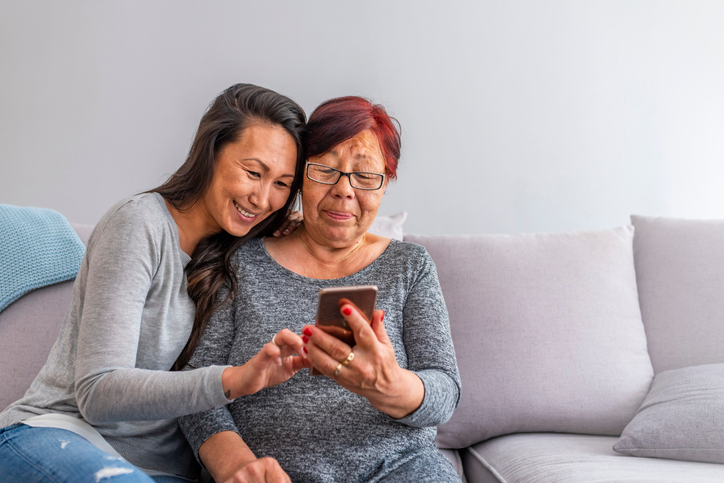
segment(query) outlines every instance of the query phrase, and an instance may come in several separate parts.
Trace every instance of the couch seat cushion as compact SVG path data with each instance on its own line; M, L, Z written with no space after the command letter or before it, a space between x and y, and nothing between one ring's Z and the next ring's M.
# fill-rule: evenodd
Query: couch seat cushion
M724 465L624 456L613 451L612 447L617 437L544 433L529 433L503 436L481 443L461 452L466 474L469 483L496 481L511 483L549 483L634 482L641 483L648 482L715 483L724 481ZM486 474L495 476L496 480L484 479Z

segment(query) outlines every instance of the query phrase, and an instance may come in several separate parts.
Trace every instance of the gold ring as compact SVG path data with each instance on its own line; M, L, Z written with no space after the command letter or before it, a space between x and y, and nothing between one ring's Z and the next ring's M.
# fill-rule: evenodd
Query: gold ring
M350 352L350 353L347 357L341 364L345 365L343 366L348 366L352 361L353 360L355 355L354 352Z
M336 367L334 373L335 378L338 375L343 364L341 363L339 363Z

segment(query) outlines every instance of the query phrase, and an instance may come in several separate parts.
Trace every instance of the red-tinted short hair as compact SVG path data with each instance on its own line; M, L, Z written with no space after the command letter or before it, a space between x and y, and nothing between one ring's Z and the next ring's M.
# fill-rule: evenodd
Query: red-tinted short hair
M317 107L310 117L303 134L303 143L306 157L312 157L324 154L340 143L353 137L366 129L370 129L375 135L378 141L385 160L385 173L388 178L395 179L397 167L401 149L401 138L397 120L389 116L383 106L371 102L361 97L353 96L346 96L325 101Z

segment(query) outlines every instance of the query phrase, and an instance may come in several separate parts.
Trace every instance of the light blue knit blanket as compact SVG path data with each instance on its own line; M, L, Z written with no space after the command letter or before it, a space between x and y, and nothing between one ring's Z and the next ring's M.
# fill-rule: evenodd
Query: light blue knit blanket
M79 269L85 250L85 246L66 219L54 210L0 204L0 311L25 294L37 288L75 278Z

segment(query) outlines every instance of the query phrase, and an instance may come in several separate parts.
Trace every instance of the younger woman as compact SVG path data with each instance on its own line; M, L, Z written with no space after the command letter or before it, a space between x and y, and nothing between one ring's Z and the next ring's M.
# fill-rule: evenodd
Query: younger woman
M231 255L246 239L261 233L270 234L282 227L304 176L300 132L306 122L303 110L290 99L262 87L240 84L223 91L203 117L186 162L161 187L119 202L104 215L92 234L74 286L73 298L60 333L47 361L25 396L0 414L0 473L4 482L98 482L110 477L114 483L160 481L186 481L196 479L198 468L177 423L177 417L224 405L234 398L289 379L303 364L296 358L287 358L301 348L301 338L283 329L249 363L239 367L213 366L185 372L172 371L186 365L214 308L221 304L214 294L224 285L234 294L238 283L229 263Z

